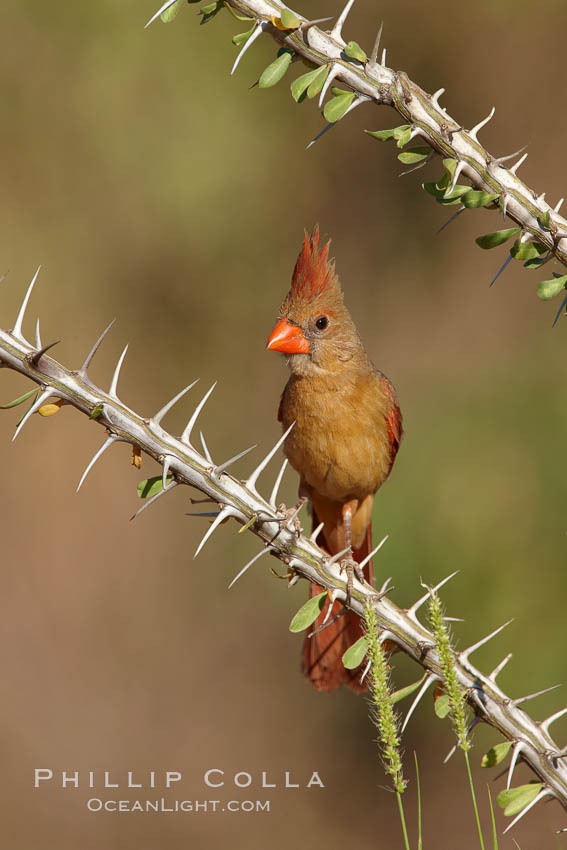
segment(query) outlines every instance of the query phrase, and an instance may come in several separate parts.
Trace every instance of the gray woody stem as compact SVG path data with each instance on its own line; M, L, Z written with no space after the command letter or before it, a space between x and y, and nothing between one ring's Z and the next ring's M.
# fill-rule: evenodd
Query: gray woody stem
M298 29L282 31L269 22L272 16L278 17L285 6L275 0L225 0L226 4L238 12L253 18L261 24L254 34L267 33L279 44L293 50L295 54L319 66L328 65L335 84L342 82L356 93L359 102L363 99L369 103L392 106L412 128L411 138L425 141L442 157L456 160L455 182L459 175L466 177L475 188L499 195L501 210L518 224L526 238L531 237L546 247L562 264L567 265L567 221L558 212L562 202L553 207L545 201L545 193L537 194L518 178L516 172L526 158L527 153L508 169L503 163L515 158L519 153L497 158L488 153L477 138L477 134L493 115L493 111L468 132L439 105L442 89L432 95L424 91L402 71L395 71L377 61L374 54L363 64L349 59L344 52L345 42L340 32L344 22L342 14L339 27L327 33L298 14L301 25ZM350 1L344 11L350 11ZM385 50L381 58L385 63Z
M120 441L136 446L166 467L171 478L166 488L152 499L160 498L179 485L191 485L218 504L219 508L197 551L224 518L231 516L257 536L265 549L301 576L331 591L334 598L346 600L346 579L337 561L329 558L315 543L315 534L310 539L298 533L288 518L278 513L275 504L277 486L268 502L256 490L257 478L280 444L281 439L243 483L226 472L226 466L246 454L248 450L217 466L190 443L190 433L198 413L211 390L197 406L181 438L176 438L163 429L160 421L170 408L167 404L152 418L144 418L126 406L117 396L117 382L123 354L115 371L109 393L92 384L87 369L101 338L79 371L70 371L47 355L38 356L37 349L24 339L19 316L14 331L0 330L0 366L17 371L40 385L42 393L19 427L24 427L34 411L50 397L60 398L97 421L107 431L102 447L87 468L88 472L102 453ZM560 711L538 724L519 705L522 699L507 697L495 682L502 665L487 676L476 669L468 659L471 653L496 634L499 630L455 656L457 673L475 715L494 727L517 746L517 754L530 765L543 784L547 796L555 796L567 809L567 772L566 755L550 737L549 726L565 712ZM366 598L372 598L383 638L389 638L428 672L430 680L443 678L432 634L418 621L417 612L427 600L427 594L405 612L386 597L378 598L373 588L355 579L350 608L362 617Z

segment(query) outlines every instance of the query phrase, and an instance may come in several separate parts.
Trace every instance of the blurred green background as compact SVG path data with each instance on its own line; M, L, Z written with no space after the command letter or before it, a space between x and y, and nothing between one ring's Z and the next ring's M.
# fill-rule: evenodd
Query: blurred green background
M125 341L131 343L119 388L125 402L148 416L196 376L202 381L165 423L178 434L201 391L220 380L200 422L214 458L222 460L255 441L265 451L280 435L275 413L286 375L283 360L263 350L285 292L304 230L317 222L331 238L346 298L373 360L396 384L405 416L406 436L392 476L376 500L375 535L391 535L375 566L378 581L392 574L397 604L409 605L427 583L460 569L443 594L449 614L466 619L454 629L461 647L514 616L516 622L476 659L486 671L510 650L515 657L500 679L512 697L564 680L566 526L564 321L551 331L555 307L536 299L537 274L512 264L491 290L487 285L507 251L481 252L472 239L501 226L496 213L470 212L436 238L446 214L419 186L441 174L437 163L402 179L393 147L368 140L361 131L400 124L391 110L364 105L307 152L304 146L324 124L315 104L296 105L288 93L296 68L269 92L249 88L276 53L269 38L259 40L231 79L232 35L246 28L225 12L202 28L193 5L182 9L175 23L142 28L156 8L149 0L87 3L4 2L0 78L2 112L0 262L10 273L0 290L0 327L10 327L25 287L40 261L43 267L26 329L40 313L44 340L62 339L56 357L73 368L113 316L118 320L95 363L92 376L105 386ZM336 846L343 840L362 848L402 846L394 800L388 793L364 698L314 693L298 673L301 638L288 634L288 621L307 596L304 582L288 592L262 562L227 593L228 581L257 549L257 541L225 524L194 563L192 555L207 521L187 518L189 490L177 491L132 524L137 481L158 470L146 460L141 475L132 470L125 445L104 456L77 497L78 476L104 437L99 427L66 408L53 419L32 419L13 446L10 441L20 410L0 415L2 551L2 846L14 850L195 847ZM444 106L468 128L497 107L481 139L497 157L531 144L521 176L554 204L567 189L563 167L567 114L560 96L567 8L562 2L465 4L401 2L383 5L358 2L344 30L368 49L383 18L389 66L404 70L429 92L445 85ZM271 814L92 814L86 810L89 788L33 790L33 767L88 771L183 771L183 799L271 799ZM462 763L440 764L453 739L426 698L404 736L408 778L416 751L421 763L426 847L477 847ZM554 803L530 813L513 834L523 848L557 845L553 830L565 823ZM209 767L255 775L251 789L207 790L201 776ZM326 789L261 790L261 770L281 784L286 770L303 786L317 769ZM528 705L538 719L566 704L560 691ZM2 372L1 402L28 389L22 377ZM419 677L416 666L396 656L392 673L398 686ZM340 10L312 0L297 9L316 18ZM473 761L499 737L479 730ZM415 781L406 794L409 822L415 824ZM292 503L298 482L289 472L282 495ZM267 491L278 468L274 463L261 482ZM566 721L554 728L560 745L565 743ZM486 774L476 770L483 804ZM247 457L235 471L243 476L253 461Z

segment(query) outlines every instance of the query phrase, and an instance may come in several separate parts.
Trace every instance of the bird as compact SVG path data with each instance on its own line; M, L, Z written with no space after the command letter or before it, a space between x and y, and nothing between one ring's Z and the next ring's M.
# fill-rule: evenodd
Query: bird
M371 519L374 495L390 475L403 435L402 415L394 386L370 361L344 300L334 260L329 258L330 240L322 245L317 224L310 234L305 233L302 247L295 265L289 291L280 307L276 323L265 346L268 350L283 353L291 373L280 399L278 418L284 432L295 422L284 443L284 454L300 477L299 496L310 501L314 528L324 522L318 542L331 556L349 547L352 552L350 582L352 586L352 561L359 564L372 550ZM305 639L302 658L303 672L317 691L331 691L344 684L357 693L365 692L367 685L359 680L359 672L345 668L342 662L343 653L363 634L360 618L336 600L329 615L327 599L312 634ZM365 567L364 578L373 584L372 566L370 561ZM310 583L310 598L322 591L317 585ZM318 631L326 616L329 624Z

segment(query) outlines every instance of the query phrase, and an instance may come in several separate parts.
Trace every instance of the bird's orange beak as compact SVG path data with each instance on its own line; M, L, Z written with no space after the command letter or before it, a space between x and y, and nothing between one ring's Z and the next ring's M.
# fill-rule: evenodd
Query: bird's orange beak
M267 349L289 354L306 353L310 352L309 342L305 337L300 327L289 322L287 318L283 318L275 326L266 344Z

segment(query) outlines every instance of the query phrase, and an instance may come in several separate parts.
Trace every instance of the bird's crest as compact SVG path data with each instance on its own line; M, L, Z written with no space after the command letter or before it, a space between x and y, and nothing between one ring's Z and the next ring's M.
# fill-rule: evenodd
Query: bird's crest
M334 262L329 259L329 251L330 241L320 248L319 228L317 224L310 235L305 233L303 246L296 263L292 277L291 288L292 295L311 299L330 289L338 289L338 281L335 273Z

